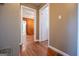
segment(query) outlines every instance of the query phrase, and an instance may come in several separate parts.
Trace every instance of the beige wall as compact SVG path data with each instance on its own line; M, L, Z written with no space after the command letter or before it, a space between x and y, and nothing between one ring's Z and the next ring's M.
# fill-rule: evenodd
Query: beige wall
M37 9L37 19L36 30L37 36L36 37L39 41L39 9Z
M21 33L20 29L21 31L20 24L20 4L17 4L13 3L15 4L10 3L12 4L5 3L4 5L0 5L0 49L5 48L3 49L10 48L12 49L12 55L19 55L19 43L21 39L21 35L20 31Z
M50 42L50 46L54 47L70 55L77 55L77 4L50 4L50 30L49 31L50 33L49 38L50 36L49 42L50 40L49 44ZM62 19L58 19L59 14L60 15L62 16Z

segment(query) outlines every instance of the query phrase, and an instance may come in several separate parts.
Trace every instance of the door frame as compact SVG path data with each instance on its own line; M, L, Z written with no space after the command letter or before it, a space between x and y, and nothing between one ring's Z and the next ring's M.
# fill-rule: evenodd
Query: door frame
M34 18L34 41L36 41L36 9L31 8L23 5L21 5L21 37L20 46L22 43L22 19L23 21L22 16L23 12L22 14L23 8L25 8L31 10L35 13Z
M48 12L49 12L49 4L45 4L44 6L39 9L39 40L40 42L45 40L41 40L40 31L41 31L40 28L40 14L42 13L40 13L42 10L43 9L47 7L48 7ZM49 27L48 29L48 46L49 44ZM49 18L48 19L48 28L49 26ZM48 13L48 17L49 17L49 13Z

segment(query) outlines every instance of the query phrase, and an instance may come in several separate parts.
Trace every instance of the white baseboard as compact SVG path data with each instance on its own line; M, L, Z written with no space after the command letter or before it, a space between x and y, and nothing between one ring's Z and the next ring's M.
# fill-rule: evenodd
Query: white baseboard
M19 45L22 45L24 43L19 43Z
M46 40L39 40L40 42L44 41L48 41Z
M42 42L47 40L34 40L35 42L39 41L37 42Z
M56 49L56 48L49 45L48 46L49 48L63 55L64 56L71 56L62 51L58 49Z
M39 40L34 40L35 42L39 42Z

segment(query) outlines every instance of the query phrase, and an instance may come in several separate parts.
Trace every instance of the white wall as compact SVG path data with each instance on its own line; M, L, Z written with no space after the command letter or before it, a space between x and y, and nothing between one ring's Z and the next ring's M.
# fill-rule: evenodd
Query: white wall
M22 16L25 17L34 19L34 18L35 12L34 14L33 10L29 9L29 8L24 6L22 12Z
M3 48L11 48L13 50L12 55L19 55L19 44L21 37L20 39L21 35L21 33L20 29L21 31L20 24L20 4L17 4L13 3L15 4L10 3L12 4L5 3L5 4L0 6L0 49Z

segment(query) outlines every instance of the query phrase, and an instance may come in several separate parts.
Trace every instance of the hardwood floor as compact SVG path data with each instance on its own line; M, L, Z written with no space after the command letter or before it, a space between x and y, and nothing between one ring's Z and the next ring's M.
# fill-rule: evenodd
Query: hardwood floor
M27 36L26 43L23 44L20 50L20 56L56 56L61 54L58 54L58 53L54 51L49 48L48 47L48 41L38 42L34 42L33 36Z

